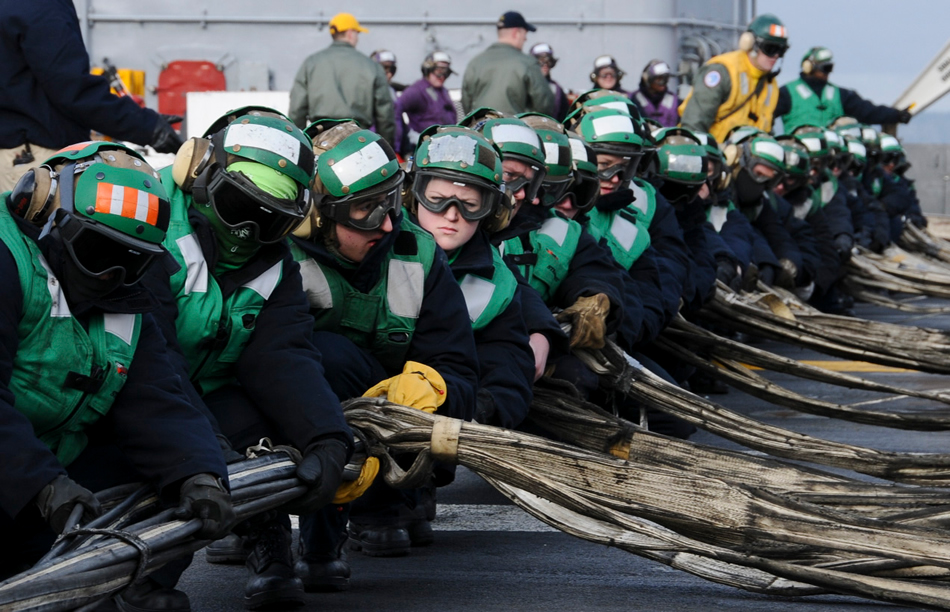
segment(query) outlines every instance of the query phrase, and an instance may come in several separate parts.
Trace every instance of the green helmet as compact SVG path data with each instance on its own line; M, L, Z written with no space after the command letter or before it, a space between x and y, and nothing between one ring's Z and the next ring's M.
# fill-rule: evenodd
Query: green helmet
M776 138L782 146L785 152L784 160L785 170L788 177L808 177L810 170L810 155L807 147L792 135L784 135Z
M413 196L409 203L410 211L417 215L417 204L433 212L442 212L454 204L463 218L470 221L487 221L484 225L488 231L498 231L506 225L510 217L511 201L506 195L502 179L503 171L500 151L479 133L468 128L457 126L433 126L422 133L414 155L415 165L411 173L413 177L411 192ZM453 197L439 199L426 196L427 188L433 179L440 179L474 188L478 194L477 203L474 198L465 200Z
M657 173L663 180L660 191L672 205L685 204L692 200L705 182L707 177L706 164L707 153L706 148L698 137L689 130L678 127L669 127L656 131L653 135L658 147L656 154L657 160Z
M612 155L622 158L621 162L599 170L599 179L607 181L619 174L621 183L625 183L634 178L637 168L648 144L638 132L635 119L626 113L612 109L599 109L585 114L580 122L578 130L581 136L598 155Z
M723 144L724 146L730 144L738 144L750 138L765 133L757 127L751 126L738 126L730 131Z
M572 131L567 132L571 149L574 180L568 192L574 196L574 207L583 214L593 206L600 192L595 151L578 134Z
M553 206L563 199L573 181L573 165L571 145L563 125L550 117L539 113L524 113L517 116L537 132L541 139L545 154L546 177L543 183L543 196L540 203L546 207Z
M810 177L811 164L809 150L797 138L789 134L777 137L785 152L784 160L785 174L784 182L786 193L793 191L807 184Z
M904 151L900 143L897 138L888 134L882 134L880 137L880 164L898 163L903 156Z
M200 159L198 142L194 146L191 163L185 162L179 168L179 151L172 174L179 185L190 190L196 203L210 206L218 220L232 232L254 236L254 240L261 243L273 243L284 239L288 233L305 219L310 207L309 187L314 173L314 157L310 138L278 111L254 109L248 114L235 117L224 127L210 136L210 148L206 148L208 160Z
M826 130L816 125L802 125L795 129L792 135L802 143L808 150L811 161L812 168L819 171L825 167L831 159L833 154L827 139Z
M399 216L402 202L401 189L405 176L390 145L376 133L362 129L353 121L334 121L324 124L327 128L319 131L313 146L317 159L317 172L313 183L316 224L320 228L326 219L359 230L371 230L379 228L384 222L387 215Z
M873 127L865 125L861 125L861 131L860 138L866 148L867 157L869 166L877 164L880 158L881 151L880 142L881 134Z
M722 171L724 163L724 158L715 137L708 133L693 130L693 134L705 148L707 163L706 168L708 179L718 179Z
M595 88L584 92L577 96L570 108L569 116L565 120L565 126L574 126L584 114L599 107L615 109L637 118L641 117L639 109L628 96L613 90Z
M802 71L806 74L811 74L817 70L827 74L831 72L833 66L834 60L831 50L825 47L817 46L809 49L802 58Z
M787 30L781 20L775 15L766 13L758 16L748 25L747 29L754 37L755 44L760 47L764 45L774 45L781 48L783 53L788 47L788 37Z
M525 201L531 202L537 197L546 174L544 147L537 133L524 122L517 118L491 109L479 108L461 120L460 125L471 128L479 132L490 142L496 145L502 153L502 161L513 160L524 164L532 171L523 176L505 180L508 193L513 195L522 189L525 189Z
M852 173L856 176L860 176L866 167L867 163L867 149L859 137L855 137L851 135L844 135L843 138L848 151L851 157L851 167Z
M861 140L861 126L853 118L847 117L844 119L850 119L853 121L849 123L843 123L839 122L840 118L832 122L829 126L832 129L841 137L849 136Z
M58 151L38 168L29 170L18 181L7 201L11 213L36 225L43 225L43 236L58 228L58 238L74 264L85 275L98 278L109 272L117 273L110 282L110 289L119 283L129 286L137 282L153 262L165 254L162 244L169 226L170 210L167 194L158 175L138 153L119 143L101 141L79 143Z

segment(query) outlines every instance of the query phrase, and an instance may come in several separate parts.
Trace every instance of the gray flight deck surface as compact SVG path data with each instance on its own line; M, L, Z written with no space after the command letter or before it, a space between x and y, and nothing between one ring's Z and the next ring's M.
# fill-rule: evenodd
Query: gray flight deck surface
M348 554L354 572L347 592L308 594L304 610L349 611L428 611L437 612L503 610L507 612L564 610L581 611L679 611L708 610L822 612L854 612L897 607L850 597L826 596L795 599L760 596L711 582L616 549L593 544L556 531L521 512L471 471L460 469L456 482L440 491L435 544L402 558L371 558L358 553ZM765 403L732 389L728 395L711 396L714 401L764 422L822 438L893 451L948 452L950 433L899 431L812 416ZM208 565L200 551L179 585L191 596L193 609L199 612L243 610L244 567ZM873 398L874 394L825 385L769 372L769 378L796 391L844 404ZM860 304L856 308L859 317L950 330L950 315L916 315ZM950 377L910 372L860 372L859 376L921 389L950 388ZM755 346L800 360L829 360L833 358L793 346L767 341ZM699 431L691 440L726 447L736 446L711 434ZM936 299L915 303L941 305Z

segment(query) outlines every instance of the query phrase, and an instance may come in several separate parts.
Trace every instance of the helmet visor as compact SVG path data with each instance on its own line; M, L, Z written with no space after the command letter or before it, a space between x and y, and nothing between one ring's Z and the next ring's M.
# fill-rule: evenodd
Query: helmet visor
M489 216L500 202L504 192L499 189L491 189L485 185L455 180L450 181L451 185L464 188L464 196L458 193L451 195L444 195L436 185L429 189L432 178L436 178L445 181L450 180L441 177L424 175L419 177L413 184L413 193L418 203L426 209L434 213L442 213L452 206L456 207L462 217L469 221L478 221Z
M75 219L69 224L71 231L63 230L63 242L68 253L79 269L88 276L97 277L112 273L119 273L122 285L131 286L138 282L155 260L166 253L161 246L133 238L104 225L81 222Z
M288 235L305 217L309 209L309 191L305 189L299 190L298 197L293 200L277 198L262 190L242 174L219 171L211 180L208 189L210 203L219 219L230 229L248 229L253 232L256 240L265 244L278 242Z
M764 55L773 58L783 57L788 48L786 44L771 42L766 42L762 41L758 46L759 51Z

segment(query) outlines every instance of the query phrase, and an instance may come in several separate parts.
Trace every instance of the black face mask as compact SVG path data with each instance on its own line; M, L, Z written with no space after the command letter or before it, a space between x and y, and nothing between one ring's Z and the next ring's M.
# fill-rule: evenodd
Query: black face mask
M86 275L67 254L63 260L63 288L71 307L75 311L83 311L85 307L93 304L112 293L121 285L121 276L114 273L113 278L105 280Z
M755 180L755 179L746 168L741 168L735 181L735 189L737 204L740 206L754 205L759 203L765 191L766 185Z
M692 201L696 196L702 185L689 185L666 180L660 188L661 193L675 209L680 209Z

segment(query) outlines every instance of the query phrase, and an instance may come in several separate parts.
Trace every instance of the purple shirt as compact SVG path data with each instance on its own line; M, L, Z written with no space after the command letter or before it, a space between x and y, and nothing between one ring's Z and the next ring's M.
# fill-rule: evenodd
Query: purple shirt
M646 92L642 87L631 94L630 98L636 102L640 107L645 118L652 118L665 127L670 127L675 126L679 123L680 119L678 112L679 101L676 95L668 91L659 96L652 92Z
M400 152L407 155L415 146L418 134L433 125L448 125L455 124L458 120L455 107L446 88L434 88L426 79L422 78L407 87L396 101L395 106L396 115L401 118L404 112L408 118L410 150Z

